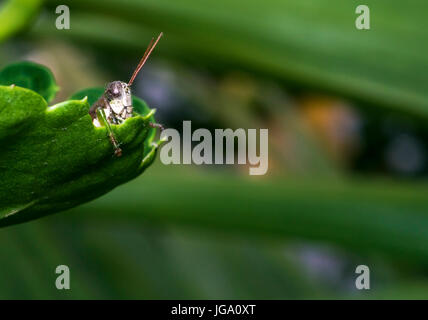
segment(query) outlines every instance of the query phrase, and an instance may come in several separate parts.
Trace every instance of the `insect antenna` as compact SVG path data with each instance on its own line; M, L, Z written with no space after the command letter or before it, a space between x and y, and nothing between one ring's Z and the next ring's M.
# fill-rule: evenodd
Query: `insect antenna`
M154 41L153 43L154 39L153 37L143 56L135 70L132 76L129 81L128 86L131 86L135 78L145 63L152 52L156 46L161 37L162 37L163 33L161 32L157 38L155 42Z

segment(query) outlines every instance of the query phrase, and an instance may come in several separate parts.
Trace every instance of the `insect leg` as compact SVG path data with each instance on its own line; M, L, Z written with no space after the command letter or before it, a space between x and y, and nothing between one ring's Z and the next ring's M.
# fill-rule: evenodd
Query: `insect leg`
M164 128L162 124L155 123L149 122L149 126L152 128L159 128L161 132L165 129Z
M164 129L164 128L162 124L155 123L149 122L148 125L152 128L159 128L162 132ZM157 109L151 109L149 113L144 116L143 117L144 120L147 121L155 114L156 110Z
M107 119L104 111L102 107L98 107L97 110L97 111L101 118L104 125L107 129L110 141L113 146L115 150L114 155L115 153L115 156L119 157L122 155L122 151L111 127L110 124Z
M101 108L99 104L99 100L96 102L90 107L89 112L90 115L92 119L93 122L97 117L97 112L98 108Z

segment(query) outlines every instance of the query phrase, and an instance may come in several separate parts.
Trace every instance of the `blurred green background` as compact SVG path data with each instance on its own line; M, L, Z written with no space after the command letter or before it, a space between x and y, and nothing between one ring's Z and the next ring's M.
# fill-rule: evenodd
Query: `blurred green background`
M0 67L17 60L31 60L51 67L61 88L56 100L60 102L81 88L103 85L112 80L127 80L152 36L162 31L165 35L136 82L134 93L158 109L157 120L167 127L181 128L183 120L192 120L192 128L269 128L269 170L266 176L248 176L248 166L226 166L164 165L159 161L140 177L97 200L69 211L28 223L0 230L0 298L165 299L209 299L428 298L428 81L428 21L428 2L420 0L369 0L362 2L351 0L249 0L183 1L163 0L12 0L0 2ZM60 291L55 288L55 267L62 264L69 265L71 273L71 291ZM361 263L370 267L371 290L361 291L355 289L355 267ZM57 30L55 8L61 3L70 7L71 25L70 30ZM357 31L355 8L361 4L369 5L371 30Z

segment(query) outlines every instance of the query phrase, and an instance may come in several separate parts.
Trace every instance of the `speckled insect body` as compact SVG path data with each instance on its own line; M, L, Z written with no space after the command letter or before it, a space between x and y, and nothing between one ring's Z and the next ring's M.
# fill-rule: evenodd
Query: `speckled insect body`
M133 111L132 101L131 90L127 83L119 81L115 81L110 83L109 82L109 87L106 91L106 96L108 103L110 107L105 109L106 117L109 123L116 124L120 124L128 118L132 117Z

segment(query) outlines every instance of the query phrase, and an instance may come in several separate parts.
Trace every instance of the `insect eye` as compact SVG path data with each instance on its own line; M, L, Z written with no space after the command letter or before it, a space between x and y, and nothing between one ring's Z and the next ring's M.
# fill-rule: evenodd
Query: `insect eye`
M116 89L110 89L109 92L112 97L118 97L120 95L120 91Z

